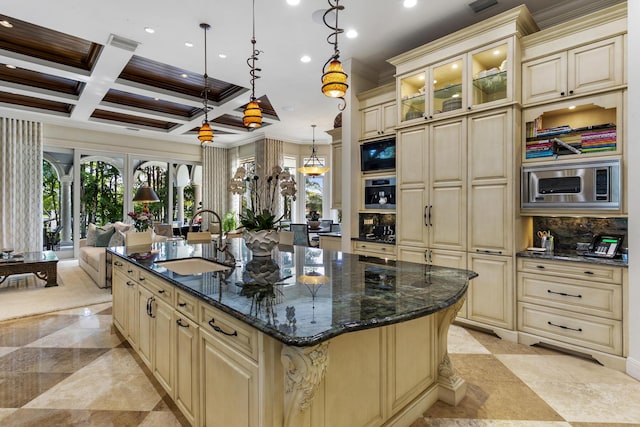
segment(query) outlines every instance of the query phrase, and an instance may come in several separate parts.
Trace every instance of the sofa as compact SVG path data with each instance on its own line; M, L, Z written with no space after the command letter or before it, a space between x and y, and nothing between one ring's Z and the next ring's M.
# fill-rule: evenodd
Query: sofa
M90 223L87 232L87 238L79 240L79 246L78 261L79 265L93 280L99 288L103 288L107 287L106 278L106 247L119 246L123 246L125 242L125 233L132 229L132 225L121 222L99 226Z

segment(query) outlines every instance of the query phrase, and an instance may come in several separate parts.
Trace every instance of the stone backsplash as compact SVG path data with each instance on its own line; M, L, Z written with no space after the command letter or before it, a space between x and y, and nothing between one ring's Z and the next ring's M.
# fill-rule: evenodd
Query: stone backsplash
M590 243L595 235L604 234L616 234L625 235L625 239L623 243L622 247L628 247L627 239L628 221L626 218L576 218L554 217L533 217L533 241L535 246L540 246L540 239L537 235L537 231L550 231L552 236L554 236L554 248L556 252L569 251L575 250L577 242L583 242Z

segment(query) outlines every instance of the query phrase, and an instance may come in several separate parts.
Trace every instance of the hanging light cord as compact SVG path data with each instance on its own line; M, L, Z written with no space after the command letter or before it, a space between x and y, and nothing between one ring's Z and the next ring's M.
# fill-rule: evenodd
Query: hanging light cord
M339 0L327 0L330 7L325 12L323 15L323 21L325 25L333 31L327 38L327 42L331 45L333 45L334 53L325 63L322 69L323 71L323 76L326 74L327 66L333 62L339 60L340 53L338 47L338 36L344 32L344 29L340 28L338 21L339 11L344 10L344 6L339 5ZM331 12L335 12L335 25L332 25L326 21ZM338 97L343 101L338 107L339 111L344 111L346 108L346 101L344 97Z
M250 81L252 89L251 97L251 101L255 101L255 80L261 78L257 73L261 71L261 69L255 67L256 61L258 60L258 56L262 51L256 49L255 26L255 0L253 0L253 29L251 42L252 44L252 54L247 60L247 64L250 68L250 74L251 78Z
M207 31L210 27L210 25L205 23L201 23L200 26L204 31L204 76L203 74L204 80L204 87L203 102L205 113L205 122L208 122L208 113L209 109L208 104L208 95L209 89L208 84L207 61Z

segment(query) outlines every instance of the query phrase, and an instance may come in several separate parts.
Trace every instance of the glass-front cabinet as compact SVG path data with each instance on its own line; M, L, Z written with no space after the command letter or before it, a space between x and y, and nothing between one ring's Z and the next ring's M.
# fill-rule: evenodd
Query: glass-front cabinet
M511 56L510 42L504 42L488 47L484 47L476 51L470 53L470 62L472 81L472 87L470 105L475 106L496 102L510 100L512 96L511 72L511 68L509 59Z
M399 123L435 119L480 107L492 107L512 100L514 94L511 60L513 53L513 42L511 38L480 48L412 72L399 76L398 81L399 99L400 97Z

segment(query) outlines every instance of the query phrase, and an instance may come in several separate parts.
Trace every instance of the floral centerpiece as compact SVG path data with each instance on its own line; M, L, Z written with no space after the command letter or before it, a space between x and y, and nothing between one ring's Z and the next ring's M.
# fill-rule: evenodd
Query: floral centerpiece
M282 196L283 200L296 200L297 189L295 179L287 170L283 170L280 166L274 166L270 175L262 177L256 173L247 171L244 167L239 167L230 181L228 188L231 193L241 195L247 193L249 198L248 205L240 214L240 222L243 230L243 236L247 245L253 252L254 256L269 256L272 248L279 243L278 224L285 214L278 214L279 199L278 195Z
M128 212L128 216L133 220L134 224L134 228L139 232L146 231L152 227L153 221L153 215L149 213Z

